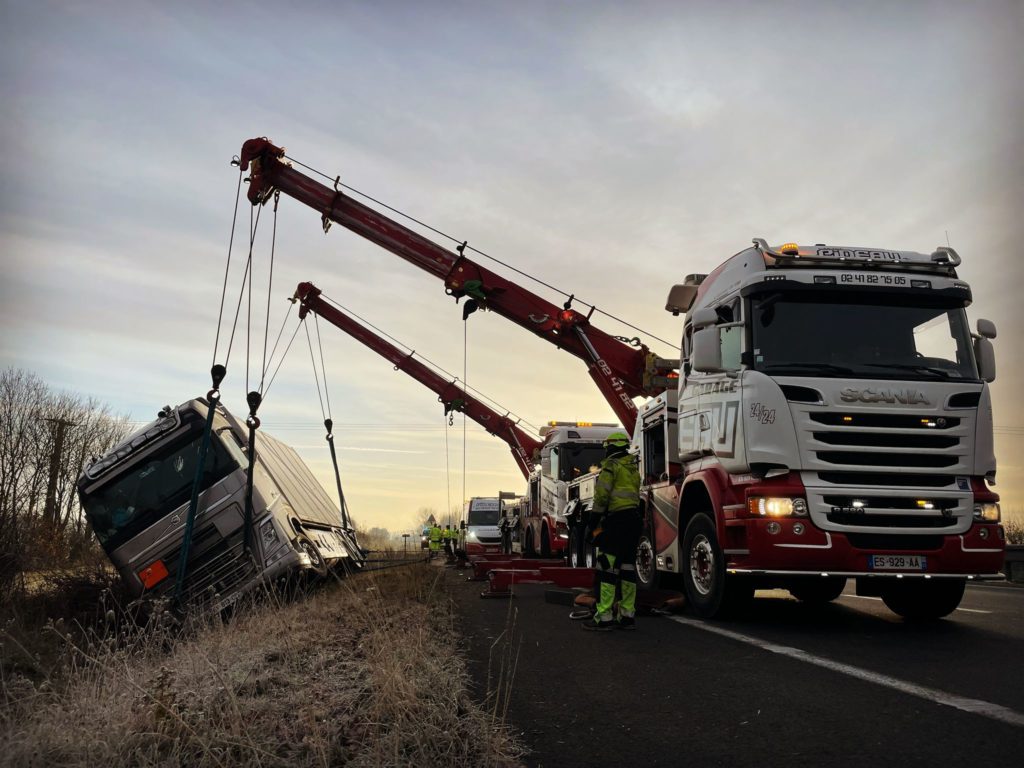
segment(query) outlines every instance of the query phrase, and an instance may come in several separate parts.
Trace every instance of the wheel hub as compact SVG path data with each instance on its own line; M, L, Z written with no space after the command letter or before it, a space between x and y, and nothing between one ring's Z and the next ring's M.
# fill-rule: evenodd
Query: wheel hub
M712 590L715 566L713 546L705 535L701 534L696 536L691 544L689 561L691 580L694 586L701 595L708 595Z
M653 547L650 540L645 537L640 540L637 551L636 564L637 577L640 582L646 585L652 584L654 579L654 554Z

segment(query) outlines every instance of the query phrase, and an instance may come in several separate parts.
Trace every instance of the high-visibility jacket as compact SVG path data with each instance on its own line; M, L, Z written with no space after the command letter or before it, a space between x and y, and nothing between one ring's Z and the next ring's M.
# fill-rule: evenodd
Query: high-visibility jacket
M598 516L619 511L638 508L640 504L639 489L641 485L636 456L628 454L606 458L601 463L599 476L597 480L593 500L592 513Z
M442 537L445 541L452 539L452 533L450 528L446 526L442 533Z
M439 526L433 526L430 530L430 540L433 542L440 542L442 536L442 532Z

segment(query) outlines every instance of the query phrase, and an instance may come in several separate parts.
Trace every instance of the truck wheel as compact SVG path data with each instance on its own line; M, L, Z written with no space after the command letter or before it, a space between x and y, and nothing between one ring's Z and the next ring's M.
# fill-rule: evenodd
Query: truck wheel
M790 593L799 601L810 604L824 604L832 601L839 597L846 585L847 581L846 577L813 577L794 581L789 587Z
M895 613L909 620L936 620L953 612L961 602L965 588L965 579L944 579L925 581L901 581L886 586L882 592L882 601Z
M636 573L638 590L653 590L658 588L659 582L659 576L656 565L656 556L653 535L649 527L645 525L638 542L636 557Z
M749 603L754 591L752 581L741 577L727 577L725 571L725 559L718 542L714 523L707 513L698 513L690 521L685 530L683 541L684 572L683 576L687 602L696 615L707 618L740 610Z
M570 529L569 548L569 567L576 568L584 567L584 541L583 537L584 531L583 526L577 525Z
M551 557L551 546L549 536L549 530L547 525L543 525L541 529L540 552L541 558L547 558Z
M306 535L302 534L297 537L297 542L300 549L309 555L311 563L310 571L319 579L325 578L328 573L328 567L322 555L310 539Z
M587 568L595 568L597 556L595 547L591 542L591 532L588 526L584 531L582 544L583 552L583 565Z
M523 552L525 558L532 558L536 556L535 542L532 527L527 527L524 531Z

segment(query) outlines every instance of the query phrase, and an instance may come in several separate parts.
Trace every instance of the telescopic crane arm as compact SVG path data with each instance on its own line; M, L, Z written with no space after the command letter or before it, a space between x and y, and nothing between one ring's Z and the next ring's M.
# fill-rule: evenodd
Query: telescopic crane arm
M452 381L446 379L415 358L414 354L400 349L322 298L321 291L311 283L305 282L298 285L294 298L299 302L301 319L311 311L345 332L391 362L397 370L402 370L438 395L438 400L444 404L446 414L452 411L461 412L507 444L524 477L528 479L542 444L523 430L510 418L495 411Z
M298 171L282 159L285 151L263 137L244 142L239 159L242 170L250 170L248 197L253 205L265 203L276 189L321 213L325 228L335 222L442 280L448 293L457 299L468 297L463 312L464 318L481 306L503 316L587 363L590 375L626 429L632 433L638 413L631 398L655 395L665 389L668 375L678 361L660 360L645 345L633 346L590 325L590 317L571 308L571 299L561 308L465 257L462 247L454 253L335 189L320 183Z

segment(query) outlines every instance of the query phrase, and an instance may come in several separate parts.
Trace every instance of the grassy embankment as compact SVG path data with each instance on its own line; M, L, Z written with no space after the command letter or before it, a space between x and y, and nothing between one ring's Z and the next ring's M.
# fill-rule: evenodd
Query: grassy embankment
M118 628L119 613L105 610L106 591L99 598L99 620L88 630L77 622L60 620L34 627L25 616L9 617L0 637L0 764L34 766L156 766L436 765L453 766L515 765L519 750L504 726L500 691L489 693L487 709L474 702L468 692L469 678L457 650L452 611L437 568L419 565L368 574L322 588L301 600L285 604L270 597L237 612L229 622L211 621L192 631Z

